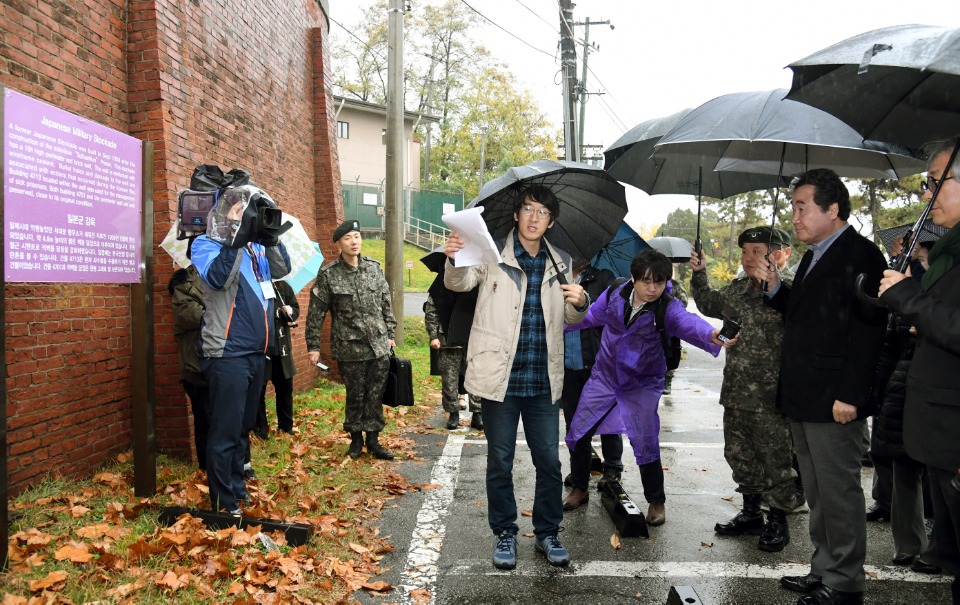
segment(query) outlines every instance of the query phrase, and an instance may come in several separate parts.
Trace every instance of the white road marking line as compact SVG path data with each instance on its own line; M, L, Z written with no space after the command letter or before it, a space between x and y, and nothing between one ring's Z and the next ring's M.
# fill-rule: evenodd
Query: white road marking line
M660 442L661 448L672 449L723 449L724 443L675 442ZM464 443L471 445L487 445L487 441L482 438L463 438ZM523 447L527 446L526 440L517 440L516 445ZM600 443L599 438L592 442L594 445L599 446ZM566 447L561 440L560 445L561 448Z
M777 579L786 575L806 575L809 571L809 565L788 563L772 565L741 563L656 562L588 561L578 562L574 560L566 570L557 570L558 575L582 577L690 578L718 578L731 577L755 579ZM544 575L543 565L538 562L525 563L521 560L515 570L504 572L493 569L487 560L462 561L449 570L448 575L458 576L475 575L517 575L539 577ZM901 568L865 566L867 581L888 581L922 583L946 583L952 581L951 577L915 573Z
M404 590L399 595L399 603L410 604L415 602L410 593L418 589L430 591L430 603L434 603L438 571L438 563L446 528L445 520L449 513L458 477L464 437L460 435L450 435L440 456L435 464L431 474L430 482L443 487L426 492L412 535L406 565L400 579L400 587ZM422 598L415 603L423 603Z

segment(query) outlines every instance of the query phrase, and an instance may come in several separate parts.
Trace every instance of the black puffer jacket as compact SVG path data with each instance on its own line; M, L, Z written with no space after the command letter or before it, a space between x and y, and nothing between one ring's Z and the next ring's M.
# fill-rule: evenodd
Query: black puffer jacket
M903 433L903 420L906 391L907 374L916 345L916 338L908 332L908 327L900 326L896 332L899 355L884 389L879 412L876 416L871 442L871 455L890 460L901 459L907 456L904 446Z

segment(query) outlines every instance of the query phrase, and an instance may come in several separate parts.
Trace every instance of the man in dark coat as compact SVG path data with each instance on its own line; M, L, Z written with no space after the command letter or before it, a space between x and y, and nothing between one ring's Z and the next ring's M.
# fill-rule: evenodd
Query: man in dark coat
M831 169L814 169L800 175L794 182L792 195L793 223L798 238L809 245L791 286L780 282L772 262L756 267L754 276L768 283L766 302L784 315L784 336L778 397L781 410L790 420L791 430L804 482L805 497L810 507L809 534L814 547L810 575L782 577L782 586L806 594L797 605L862 604L865 575L863 568L866 552L865 502L859 474L865 450L869 397L879 350L884 336L886 317L882 311L857 299L855 282L858 274L866 274L865 291L875 292L886 263L881 251L847 224L851 206L846 186Z
M929 200L934 190L940 189L929 216L934 223L951 229L929 252L927 269L919 283L893 270L886 271L880 287L881 302L898 313L918 331L917 346L907 374L907 388L904 412L904 444L910 457L925 464L930 478L930 489L934 512L934 537L938 559L946 571L953 575L952 596L954 605L960 604L960 469L960 320L960 229L956 228L960 219L960 156L950 165L950 155L960 143L955 139L933 145L924 188L924 199Z

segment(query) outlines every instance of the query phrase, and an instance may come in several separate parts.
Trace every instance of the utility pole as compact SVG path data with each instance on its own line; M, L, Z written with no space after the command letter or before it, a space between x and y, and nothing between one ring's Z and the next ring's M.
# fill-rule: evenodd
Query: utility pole
M577 97L576 92L576 49L573 34L573 13L574 3L570 0L560 0L560 42L563 89L563 109L565 160L578 161L579 147L577 139L577 131L575 122Z
M385 276L391 292L392 307L396 316L400 317L395 332L395 340L399 346L403 341L403 314L404 288L403 271L404 267L403 244L403 126L404 112L403 61L403 0L389 0L388 17L388 76L387 89L386 178L384 211L385 253Z
M588 17L585 21L573 23L573 25L584 25L582 69L580 81L578 85L579 95L579 102L578 141L580 144L578 157L578 161L584 161L586 154L583 143L585 134L585 111L588 92L586 86L588 70L588 59L591 49L599 51L599 47L594 44L592 48L589 41L589 33L590 25L600 25L605 24L610 25L612 30L614 26L608 20L600 21L591 21Z

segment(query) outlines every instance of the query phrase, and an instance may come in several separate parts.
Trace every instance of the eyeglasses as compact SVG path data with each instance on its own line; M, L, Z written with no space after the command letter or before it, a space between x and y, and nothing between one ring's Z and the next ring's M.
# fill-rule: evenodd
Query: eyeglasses
M925 182L921 182L921 193L925 193L928 191L934 192L944 181L954 178L953 176L948 176L938 179L928 176Z
M544 219L548 219L551 215L551 211L545 208L536 209L530 205L523 205L520 209L520 211L523 216L530 217L534 216L535 213L538 218Z

